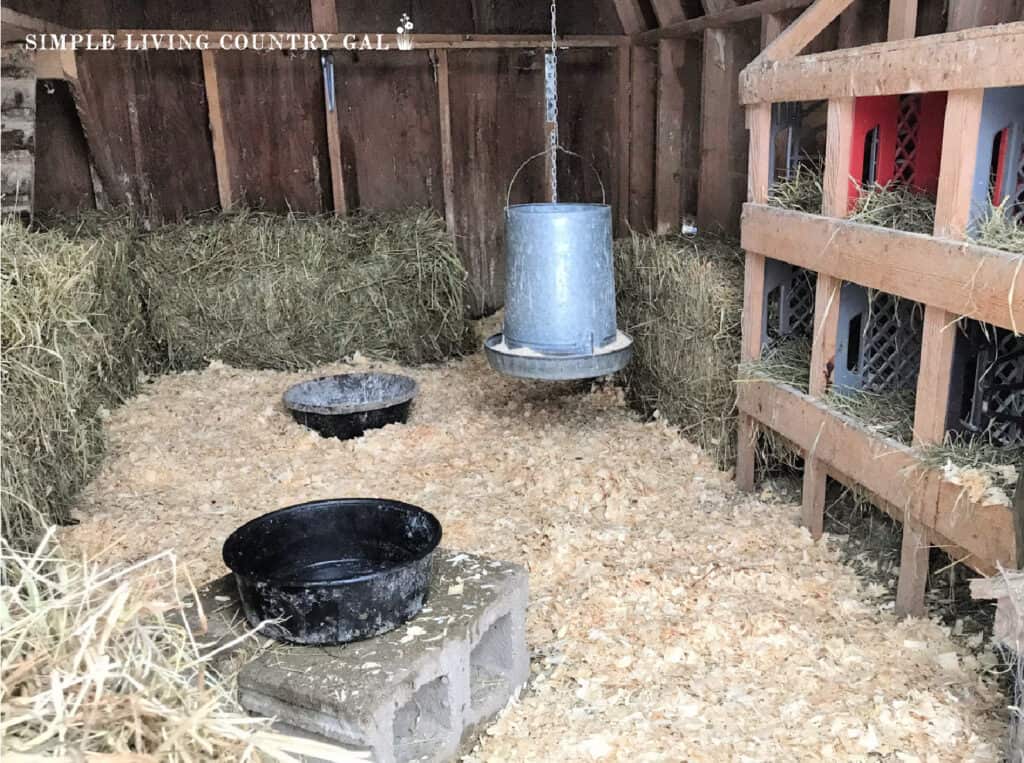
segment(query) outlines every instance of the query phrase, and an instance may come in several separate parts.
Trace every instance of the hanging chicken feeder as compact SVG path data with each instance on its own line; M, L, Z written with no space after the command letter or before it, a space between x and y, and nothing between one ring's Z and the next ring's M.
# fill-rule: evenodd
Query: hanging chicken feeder
M632 339L618 329L616 321L611 208L605 202L602 182L602 203L557 203L557 151L578 156L558 145L556 59L554 46L546 58L547 129L550 142L546 150L527 159L513 176L506 199L505 217L507 270L503 332L487 338L484 347L490 365L499 372L514 377L545 380L565 380L589 378L615 373L627 365L632 355ZM540 156L548 157L551 202L510 205L511 189L521 169Z

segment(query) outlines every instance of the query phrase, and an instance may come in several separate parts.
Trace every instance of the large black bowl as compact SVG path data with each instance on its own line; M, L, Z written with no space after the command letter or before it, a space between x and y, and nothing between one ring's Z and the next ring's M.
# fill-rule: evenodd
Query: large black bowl
M418 613L426 600L430 581L432 555L442 536L441 524L433 515L417 507L397 501L377 499L333 499L295 505L261 516L236 529L223 545L223 560L235 575L245 616L253 628L269 620L279 621L261 626L261 632L269 637L297 644L336 644L368 638L397 627Z
M296 421L319 432L322 436L348 439L362 435L366 430L404 422L407 418L412 401L417 393L417 383L411 378L403 375L383 373L357 373L324 377L302 382L291 387L284 393L283 401Z

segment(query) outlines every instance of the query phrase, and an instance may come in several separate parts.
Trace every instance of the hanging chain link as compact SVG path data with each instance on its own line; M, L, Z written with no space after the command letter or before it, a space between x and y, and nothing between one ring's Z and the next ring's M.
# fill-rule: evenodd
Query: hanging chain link
M557 153L559 145L558 128L557 60L557 13L556 0L552 0L550 7L551 23L551 46L550 51L545 57L545 86L548 132L549 171L550 197L552 202L557 202Z

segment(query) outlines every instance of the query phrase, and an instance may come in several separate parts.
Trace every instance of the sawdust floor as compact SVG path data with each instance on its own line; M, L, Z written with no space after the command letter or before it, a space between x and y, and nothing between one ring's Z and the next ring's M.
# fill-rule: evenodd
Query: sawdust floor
M797 507L746 496L697 449L660 422L643 423L627 409L615 388L534 384L498 378L478 356L440 367L412 370L422 389L411 420L348 442L324 440L292 423L278 402L284 387L311 374L241 371L215 364L205 371L161 378L109 417L110 454L96 480L86 489L78 515L83 523L64 532L65 540L90 552L130 561L173 546L200 582L223 574L219 545L236 525L273 508L326 496L394 497L426 507L443 521L446 546L520 562L530 570L531 594L528 635L534 661L531 685L486 734L471 759L516 761L585 759L723 761L853 759L968 761L999 759L1005 727L998 693L984 676L986 659L961 652L940 625L925 621L897 622L879 603L883 588L860 580L826 543L815 543L796 525Z

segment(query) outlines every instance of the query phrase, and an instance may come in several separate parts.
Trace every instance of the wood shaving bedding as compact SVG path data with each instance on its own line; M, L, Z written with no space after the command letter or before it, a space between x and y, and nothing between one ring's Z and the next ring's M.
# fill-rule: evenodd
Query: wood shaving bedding
M198 581L221 575L220 544L238 524L274 508L323 497L367 496L402 499L429 509L444 523L444 546L519 562L530 569L531 601L527 623L533 670L530 686L484 734L470 761L579 760L795 761L800 760L998 761L1005 729L1000 696L985 674L987 663L957 648L946 629L928 620L895 621L825 542L815 543L797 524L798 506L765 503L740 491L706 456L661 421L643 422L625 407L620 390L609 386L535 384L498 377L478 355L457 363L407 370L422 386L410 420L347 442L323 439L292 422L279 400L287 385L325 373L398 367L363 360L301 374L236 370L214 362L207 371L163 377L109 417L110 456L81 499L81 525L64 530L64 541L90 553L132 561L172 546Z

